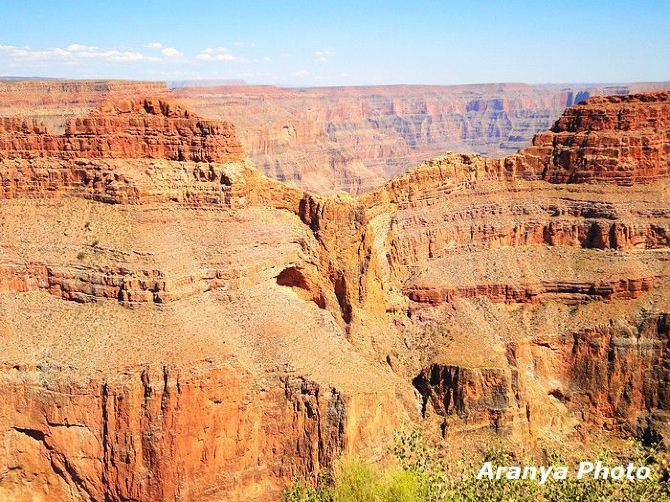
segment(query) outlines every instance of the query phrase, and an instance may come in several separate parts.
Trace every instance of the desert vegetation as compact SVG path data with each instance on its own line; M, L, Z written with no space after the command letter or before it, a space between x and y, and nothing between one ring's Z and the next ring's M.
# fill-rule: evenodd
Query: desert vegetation
M284 493L284 502L532 502L538 501L551 502L577 501L584 502L619 501L654 502L670 500L670 472L667 452L657 445L647 445L635 440L629 440L625 454L614 452L606 448L599 448L592 455L605 462L643 465L650 466L650 476L645 480L605 480L588 477L578 480L573 474L564 480L556 480L551 477L543 484L536 479L475 479L482 464L489 461L496 465L524 465L524 460L507 451L499 445L493 446L483 453L479 459L446 463L435 448L429 446L419 430L403 431L396 433L393 451L395 466L386 468L364 463L359 458L347 457L340 459L332 472L321 476L315 487L300 480L293 483ZM544 452L545 465L573 465L572 461L557 452Z

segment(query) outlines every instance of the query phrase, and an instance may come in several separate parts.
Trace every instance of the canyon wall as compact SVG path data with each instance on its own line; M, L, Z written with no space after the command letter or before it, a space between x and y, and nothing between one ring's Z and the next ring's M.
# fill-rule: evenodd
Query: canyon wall
M157 96L164 95L169 91L163 82L115 80L53 80L0 80L0 116L19 116L29 121L35 120L46 125L50 131L59 134L64 132L66 121L70 118L83 116L107 100L132 99L144 96Z
M560 432L578 441L603 431L668 440L668 418L663 380L669 368L665 357L668 341L670 215L667 189L670 103L666 92L655 93L590 99L567 110L550 131L537 134L531 147L502 159L486 159L475 155L451 154L431 160L361 197L373 219L394 212L389 237L389 266L398 280L410 320L397 320L405 341L393 347L394 366L410 377L423 397L423 416L437 420L442 434L453 443L464 433L495 431L531 443Z
M222 119L234 125L249 160L264 174L294 186L322 193L344 190L354 194L366 191L434 156L450 151L480 154L491 158L513 153L528 146L536 133L548 129L566 108L591 96L619 95L644 91L669 89L669 83L527 85L523 84L494 84L443 86L400 85L396 86L312 88L298 89L245 85L178 87L170 90L161 82L36 80L32 81L0 81L0 116L19 116L30 126L43 124L54 134L63 134L72 119L84 116L107 101L132 100L140 96L176 97L201 116Z
M358 272L343 268L356 257L363 226L354 200L324 200L264 177L243 161L233 129L228 124L200 119L179 104L156 98L115 102L69 123L64 135L50 136L42 126L16 127L17 119L2 119L0 243L0 332L4 347L0 369L0 394L4 397L0 418L0 498L14 500L276 500L285 484L301 476L314 480L343 452L358 452L377 459L386 456L385 440L412 412L412 388L383 367L372 368L347 340L346 333L357 298Z
M593 85L568 84L560 85L492 84L452 86L394 86L287 89L265 86L240 86L176 88L173 93L202 115L222 118L235 124L242 143L251 161L267 175L297 186L325 193L341 189L355 194L368 190L434 156L448 151L477 153L490 157L498 157L528 146L535 133L548 129L566 108L591 96L616 95L642 91L669 89L669 83Z
M65 159L82 158L154 158L171 160L209 161L223 163L243 160L243 152L230 123L205 120L190 113L181 106L168 101L155 98L127 100L105 105L82 119L67 119L63 136L48 134L46 125L20 118L5 118L0 123L0 158L31 158L44 156Z
M267 177L242 157L234 126L204 119L165 97L116 100L69 122L63 134L50 134L47 127L12 117L0 120L0 331L4 349L0 357L0 498L48 500L277 500L283 488L299 476L314 482L341 454L353 453L371 461L385 462L394 432L402 425L419 426L448 457L504 436L526 451L635 436L667 443L670 431L669 397L667 392L670 300L670 215L668 164L670 102L666 92L589 99L568 109L551 130L537 135L530 147L500 159L457 153L438 156L362 195L316 195Z

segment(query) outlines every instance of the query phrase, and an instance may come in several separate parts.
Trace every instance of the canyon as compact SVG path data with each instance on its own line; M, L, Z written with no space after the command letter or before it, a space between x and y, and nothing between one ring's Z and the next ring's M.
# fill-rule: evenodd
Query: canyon
M407 155L419 164L406 172L400 163L391 167L377 154L359 156L375 176L350 183L341 167L330 165L321 194L294 185L318 183L312 170L291 186L256 160L251 133L232 118L205 114L211 90L149 92L143 97L135 88L80 102L56 117L50 105L0 118L0 397L0 499L117 501L132 500L278 500L284 487L299 477L313 482L345 453L376 462L386 462L394 432L404 426L418 426L448 453L505 437L523 450L635 436L667 443L670 430L670 188L670 91L560 98L554 106L571 106L520 150L498 157L501 136L477 135L490 156L452 151L424 160L429 149ZM351 91L362 115L345 120L367 122L365 90ZM402 158L401 150L390 149L383 156ZM278 154L268 139L264 156ZM337 120L353 112L346 103ZM41 110L55 122L40 121Z
M670 89L669 82L617 84L557 84L533 85L513 83L445 86L407 85L313 88L288 88L248 85L190 85L176 82L171 89L159 82L85 80L81 81L37 81L0 81L0 116L20 117L29 123L44 124L52 133L63 134L69 121L86 115L105 102L134 99L138 96L152 96L178 100L199 115L232 123L248 160L266 175L297 187L324 194L342 191L357 194L379 187L386 181L432 157L448 152L475 153L492 158L507 155L529 146L534 135L549 128L567 107L591 97Z
M528 146L535 134L549 128L565 108L590 97L670 89L669 82L593 85L586 84L532 85L514 83L446 86L410 85L289 89L266 86L183 87L174 89L173 94L200 114L229 121L235 125L247 155L257 168L269 176L296 186L321 193L343 190L355 194L376 188L392 177L418 165L422 161L449 151L460 153L476 153L489 157L500 157Z

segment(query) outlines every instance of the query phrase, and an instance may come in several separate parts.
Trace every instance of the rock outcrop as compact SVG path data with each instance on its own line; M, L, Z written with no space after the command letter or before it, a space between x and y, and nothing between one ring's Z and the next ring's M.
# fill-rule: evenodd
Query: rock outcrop
M499 160L457 153L439 156L361 196L317 196L266 177L244 160L232 126L199 118L179 104L160 99L122 100L70 121L64 135L51 135L41 125L15 118L0 120L0 338L0 499L87 500L276 500L283 487L299 476L314 480L342 453L355 453L371 460L383 460L394 432L403 422L418 424L451 452L478 444L473 438L507 436L528 449L558 441L637 435L667 442L670 431L670 397L667 392L670 300L670 218L668 162L669 111L666 93L591 99L568 110L551 131L537 135L533 146Z
M3 119L0 129L0 158L5 157L9 159L21 158L52 157L60 159L87 158L152 158L170 160L223 163L241 161L244 155L230 123L202 120L174 102L156 98L122 101L102 107L82 119L67 120L64 135L50 135L44 125L19 119Z
M344 267L357 258L363 229L362 208L352 198L325 200L264 177L243 162L233 128L226 124L200 119L178 105L162 100L143 99L106 105L85 118L71 121L63 136L51 136L41 127L24 127L23 121L3 120L3 154L0 164L2 195L0 221L0 331L5 349L1 363L0 394L6 398L1 415L0 499L40 498L51 500L275 500L284 485L297 477L316 478L343 451L361 451L378 458L386 454L383 442L411 411L412 387L381 366L373 369L345 338L360 301L358 270Z
M18 116L28 121L34 120L47 126L50 131L59 134L64 133L66 121L71 118L82 117L106 101L133 99L139 96L152 96L169 97L169 91L164 82L113 80L0 80L0 116Z
M427 159L447 151L480 154L491 158L510 154L529 145L534 135L549 128L566 108L593 96L616 95L670 88L668 83L633 84L601 86L573 84L555 85L495 84L448 86L386 86L288 89L265 86L239 86L176 88L173 93L202 115L228 120L235 125L249 159L265 174L293 185L323 193L344 190L354 194L370 190Z
M609 181L624 185L630 185L637 182L667 177L670 172L670 142L668 138L668 113L670 109L670 92L595 98L570 108L556 123L551 131L539 134L533 139L533 147L525 151L525 157L531 159L533 167L542 166L544 179L554 182L567 183L596 181Z
M533 146L503 159L486 159L472 155L453 154L437 158L387 183L383 188L361 197L373 216L393 212L393 225L389 235L391 268L408 303L406 308L411 321L398 321L410 350L395 345L394 365L414 374L414 384L424 397L424 415L442 416L441 428L448 440L454 431L504 430L530 443L550 431L577 434L573 421L580 422L579 434L607 431L667 438L668 420L661 390L667 366L662 348L668 341L665 320L668 314L670 229L668 189L668 100L666 92L592 99L568 109L551 131L536 135ZM422 359L412 352L433 354Z

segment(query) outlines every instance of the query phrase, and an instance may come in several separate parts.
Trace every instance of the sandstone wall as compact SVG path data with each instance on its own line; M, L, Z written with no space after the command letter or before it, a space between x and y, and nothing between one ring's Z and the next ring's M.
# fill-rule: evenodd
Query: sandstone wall
M264 86L178 88L173 92L202 115L222 118L233 123L250 160L267 175L297 186L326 193L338 190L360 193L368 190L432 157L448 151L475 153L490 157L500 157L528 146L535 134L549 128L565 108L592 96L627 93L669 88L667 83L594 86L573 84L555 85L495 84L450 86L393 86L286 89Z
M153 158L171 160L193 161L232 162L241 160L244 156L231 124L200 119L184 109L181 105L161 99L135 99L104 106L83 119L71 119L67 121L64 135L50 135L44 126L16 118L3 120L0 132L0 155L10 159L48 156L61 159L84 158Z

